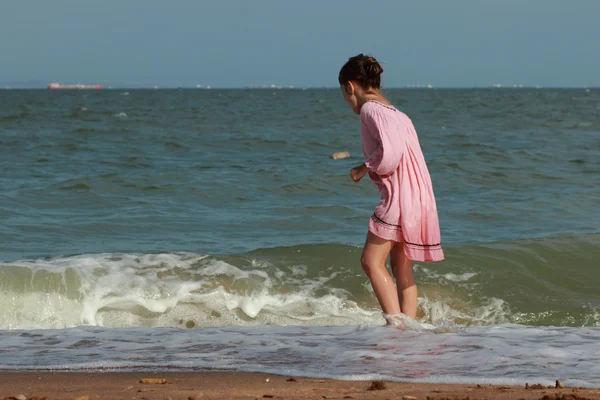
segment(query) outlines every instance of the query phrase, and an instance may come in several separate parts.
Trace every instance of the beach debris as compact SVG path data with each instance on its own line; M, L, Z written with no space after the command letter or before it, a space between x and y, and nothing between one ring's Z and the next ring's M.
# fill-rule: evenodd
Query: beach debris
M268 383L270 380L269 378L266 378L265 381L266 382Z
M297 382L297 380L295 378L291 377L286 380L288 382Z
M266 394L262 396L264 397L262 398L274 398L274 395Z
M555 380L555 385L551 385L545 386L541 384L538 384L528 385L528 383L525 384L525 389L528 390L532 390L553 389L563 389L564 387L559 380Z
M156 389L138 389L137 392L151 392L156 391Z
M348 151L345 151L341 152L337 152L332 154L331 157L333 159L340 159L349 158L350 156L349 152Z
M21 395L5 397L4 400L47 400L47 397L42 397L34 396L30 398L22 394L19 394Z
M530 386L527 382L525 385L525 389L528 390L538 390L545 389L546 387L540 384L534 384Z
M168 381L165 379L146 378L139 380L139 383L148 384L164 384Z
M385 390L386 388L385 382L376 380L377 381L372 381L371 386L366 390L372 390L370 391L377 390Z
M196 323L194 321L190 320L188 320L186 324L186 328L190 329L195 327L196 325Z
M408 395L404 395L402 398L402 400L417 400L417 397Z
M582 397L575 394L567 394L559 395L561 394L557 394L555 395L545 395L539 399L542 400L593 400L591 399L586 397Z

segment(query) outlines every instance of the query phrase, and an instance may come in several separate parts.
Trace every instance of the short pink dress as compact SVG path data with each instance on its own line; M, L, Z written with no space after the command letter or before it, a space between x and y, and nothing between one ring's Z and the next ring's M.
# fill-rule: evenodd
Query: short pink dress
M427 262L444 260L444 255L441 245L441 237L437 209L430 175L412 122L406 115L395 108L375 101L367 101L360 110L362 149L370 177L379 190L381 198L369 222L369 231L381 238L398 242L404 242L404 253L411 260Z

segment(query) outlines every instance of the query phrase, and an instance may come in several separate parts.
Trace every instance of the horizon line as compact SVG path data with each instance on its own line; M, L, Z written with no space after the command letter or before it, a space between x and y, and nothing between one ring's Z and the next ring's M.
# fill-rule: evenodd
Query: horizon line
M85 91L132 90L196 90L200 91L223 90L254 90L295 91L318 90L339 90L339 87L333 86L305 87L283 88L267 88L243 86L228 86L205 88L198 88L191 86L162 86L156 87L134 86L102 86L102 89L66 89L58 91ZM435 86L430 88L426 87L393 86L381 88L382 91L391 90L464 90L473 89L506 90L516 90L533 89L537 90L552 89L590 89L598 90L600 86L524 86L520 87L508 86L497 87L491 86ZM46 87L34 86L25 86L13 87L0 85L0 90L51 90Z
M339 86L280 86L276 87L264 86L210 86L206 87L170 85L102 85L101 90L202 90L206 91L215 90L285 90L289 91L316 90L339 90ZM456 86L450 86L402 85L404 86L398 86L382 87L381 90L399 90L397 89L422 90L453 89L492 89L496 90L511 89L600 89L600 85L585 85L573 86L551 85L524 85L520 86L510 85L502 86L490 85ZM0 83L0 90L48 90L47 86L35 85L30 86L17 84L14 88L9 84ZM84 89L66 89L69 90L88 90Z

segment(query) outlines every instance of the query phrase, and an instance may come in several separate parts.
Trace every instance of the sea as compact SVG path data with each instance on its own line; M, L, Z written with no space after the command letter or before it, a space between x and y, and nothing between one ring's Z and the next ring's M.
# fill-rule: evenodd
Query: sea
M359 117L351 112L338 89L210 89L62 91L0 89L0 371L246 371L310 377L444 383L551 384L557 379L569 386L600 388L600 89L386 89L385 96L413 120L433 180L446 261L414 264L419 293L419 315L402 329L387 326L359 260L370 217L379 198L376 187L366 178L354 184L348 170L362 162ZM331 154L348 150L350 158L333 160Z

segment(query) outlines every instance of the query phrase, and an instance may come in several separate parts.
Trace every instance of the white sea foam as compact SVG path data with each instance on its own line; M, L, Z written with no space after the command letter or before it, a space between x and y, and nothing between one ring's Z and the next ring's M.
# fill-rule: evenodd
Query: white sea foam
M428 277L434 279L438 279L438 280L442 278L448 281L455 282L465 282L477 275L477 273L471 272L466 272L462 274L446 273L441 273L443 274L438 273L431 269L421 266L417 266L418 270L423 272Z
M227 261L195 253L135 254L108 253L47 259L29 260L0 264L0 302L6 306L0 317L0 329L59 329L86 325L116 328L143 327L187 327L242 326L270 324L315 326L370 324L381 325L385 323L368 280L358 281L359 291L342 286L347 278L340 279L338 270L320 271L318 275L309 274L307 265L294 265L284 268L262 260L244 260L244 266L236 266ZM478 284L471 281L476 274L469 272L458 274L440 274L418 266L429 282L420 288L418 323L427 329L452 330L452 322L465 325L486 325L513 322L525 323L535 317L512 311L503 299L478 295L474 302L468 291ZM600 322L597 307L589 306L586 325L597 326ZM460 289L445 287L449 280Z
M539 327L506 324L482 327L472 327L448 333L437 333L427 330L400 330L390 327L363 325L318 327L314 326L246 326L191 329L153 328L108 329L99 327L72 328L63 330L15 331L0 331L0 341L12 351L3 354L0 360L0 370L164 370L227 370L261 372L290 375L353 380L376 379L419 382L523 385L527 382L548 385L557 379L569 386L600 387L600 351L597 344L600 339L600 328Z
M250 269L241 269L222 260L207 259L205 255L190 253L173 254L102 254L10 263L10 267L21 269L12 279L17 279L16 286L25 287L26 292L6 289L0 291L0 301L10 306L0 316L0 329L62 328L89 325L112 327L147 327L212 326L273 324L338 325L383 322L380 312L361 308L355 301L349 300L346 290L326 285L338 274L332 273L311 279L305 277L302 267L293 267L293 274L285 274L271 266L253 262ZM53 287L42 286L45 279L55 282ZM19 279L19 274L28 277Z

